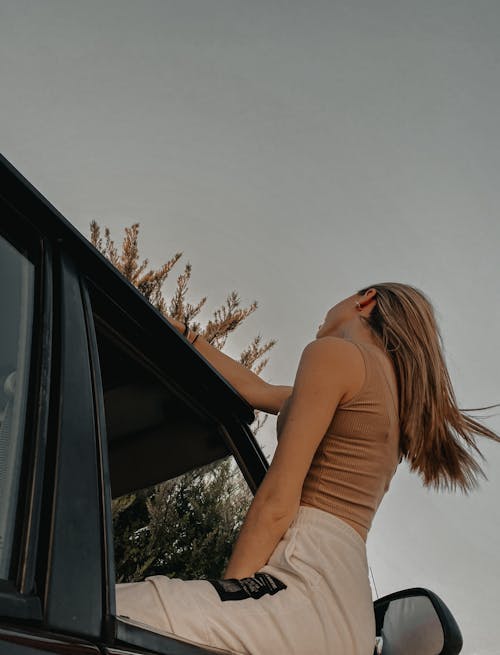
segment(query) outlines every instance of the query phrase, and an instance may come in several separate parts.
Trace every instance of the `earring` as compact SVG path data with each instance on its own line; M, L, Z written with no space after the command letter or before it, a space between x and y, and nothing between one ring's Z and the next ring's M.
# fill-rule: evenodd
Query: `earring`
M361 311L361 309L362 309L360 304L359 301L356 301L356 308Z

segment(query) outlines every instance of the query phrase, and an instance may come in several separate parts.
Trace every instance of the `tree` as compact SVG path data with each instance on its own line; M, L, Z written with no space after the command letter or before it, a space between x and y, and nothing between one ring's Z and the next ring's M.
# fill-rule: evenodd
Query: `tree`
M230 459L224 459L137 493L114 500L113 517L115 540L115 564L117 571L117 581L138 581L148 575L161 574L185 579L221 577L232 551L232 547L243 521L252 497L241 475L237 474Z
M116 577L118 582L142 580L146 575L161 574L187 579L221 577L232 551L232 547L253 497L239 469L229 456L218 461L152 487L115 499L112 504L114 532ZM182 273L177 277L175 290L169 302L163 296L163 286L170 272L184 253L178 252L157 270L148 268L148 258L140 262L138 242L140 224L136 223L126 228L121 250L117 249L108 228L104 228L104 239L97 221L92 221L90 227L91 242L162 314L187 322L216 348L222 350L230 333L258 308L257 300L242 309L237 292L233 290L228 294L225 304L213 312L213 318L204 326L193 320L199 313L207 300L206 296L193 305L186 300L192 268L188 261ZM261 359L275 344L276 339L263 343L259 333L240 355L239 361L258 375L267 364L268 358ZM256 411L256 421L251 429L255 436L267 419L266 414L263 420Z

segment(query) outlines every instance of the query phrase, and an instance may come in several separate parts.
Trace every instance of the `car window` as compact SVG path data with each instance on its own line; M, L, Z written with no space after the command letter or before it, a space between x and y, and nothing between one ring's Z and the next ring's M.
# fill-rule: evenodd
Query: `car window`
M224 437L224 429L178 384L179 372L170 356L161 368L149 339L143 338L140 331L127 330L126 320L109 310L109 304L99 303L95 291L91 296L100 370L110 478L116 582L138 581L149 575L160 574L188 579L221 577L231 554L232 548L253 495Z
M0 363L0 579L8 579L11 563L19 488L27 398L28 379L32 333L34 298L34 266L25 256L5 239L0 236L0 298L1 316Z

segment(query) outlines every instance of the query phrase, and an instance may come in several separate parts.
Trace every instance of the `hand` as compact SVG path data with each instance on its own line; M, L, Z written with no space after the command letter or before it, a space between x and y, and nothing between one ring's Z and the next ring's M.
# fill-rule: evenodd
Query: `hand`
M184 323L183 323L177 319L174 318L169 316L166 316L166 317L170 324L171 324L176 328L182 333L184 332L185 327Z

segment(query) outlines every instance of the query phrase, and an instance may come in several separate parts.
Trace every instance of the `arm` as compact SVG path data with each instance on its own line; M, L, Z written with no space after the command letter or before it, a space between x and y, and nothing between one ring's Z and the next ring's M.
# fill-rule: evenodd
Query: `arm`
M223 353L212 345L200 334L193 345L200 353L227 380L254 409L261 410L273 414L277 414L286 398L292 393L292 387L284 385L273 385L266 382L256 374L229 356ZM169 322L182 333L185 327L183 323L171 317L166 317ZM192 341L192 337L188 339Z
M303 483L315 453L331 421L338 405L351 383L352 375L352 345L335 337L323 337L308 344L302 353L294 384L292 397L272 462L252 502L236 542L224 576L226 578L238 578L251 576L268 562L269 558L298 511Z

